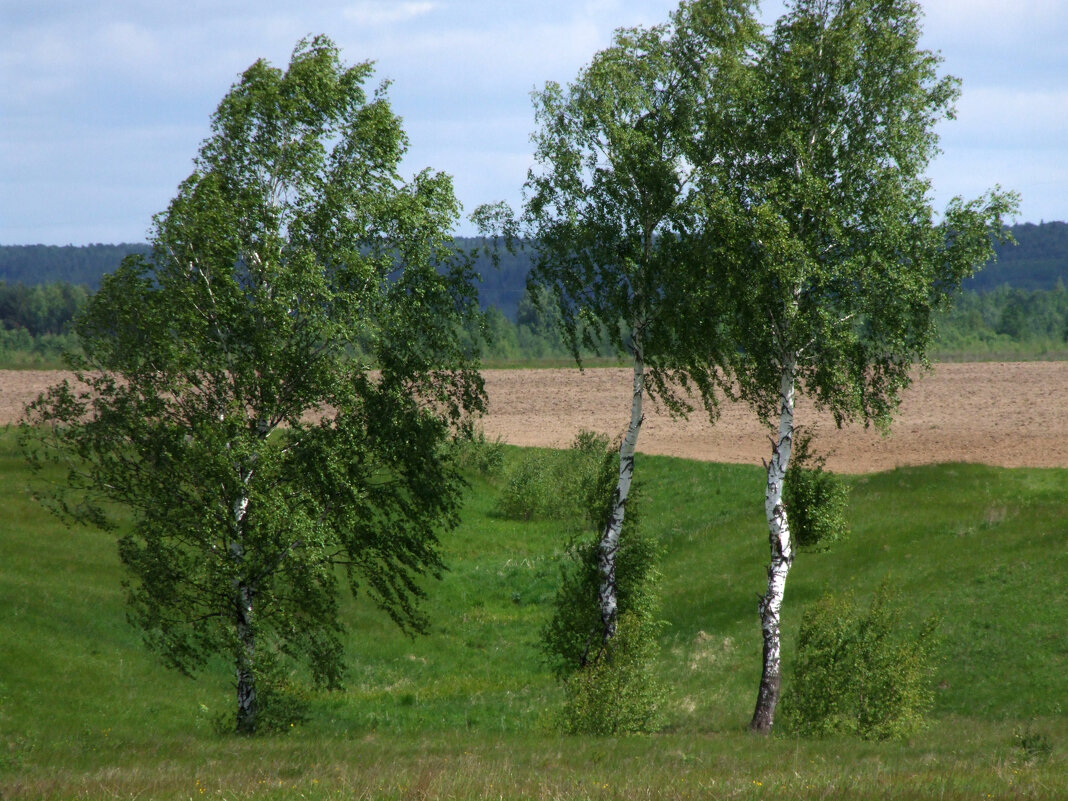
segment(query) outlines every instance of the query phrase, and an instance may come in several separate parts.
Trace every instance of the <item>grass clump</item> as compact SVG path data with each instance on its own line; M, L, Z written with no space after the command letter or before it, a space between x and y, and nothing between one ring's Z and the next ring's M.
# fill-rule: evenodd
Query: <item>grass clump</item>
M1033 764L1041 762L1048 762L1052 755L1053 751L1052 743L1048 736L1043 732L1036 730L1030 721L1025 727L1017 727L1014 731L1013 741L1021 756L1023 764Z
M901 612L887 580L883 580L866 612L859 610L851 596L826 595L810 607L802 619L793 666L793 680L783 702L783 715L792 730L804 735L852 734L868 740L887 740L911 734L922 728L935 701L931 685L937 620L929 617L917 633L900 625Z

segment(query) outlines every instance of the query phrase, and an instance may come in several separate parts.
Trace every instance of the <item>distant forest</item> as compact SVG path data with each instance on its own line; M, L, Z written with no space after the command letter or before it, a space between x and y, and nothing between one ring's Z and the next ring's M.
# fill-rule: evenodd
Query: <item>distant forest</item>
M1026 223L1010 228L1018 244L999 247L997 261L988 265L964 285L967 290L986 291L1007 285L1021 290L1053 290L1059 281L1068 283L1068 222L1047 222L1038 224ZM0 281L30 285L62 282L85 286L92 291L98 288L102 276L116 268L124 257L132 253L148 253L148 246L143 244L94 245L84 246L0 246ZM521 252L516 254L504 253L496 269L487 256L481 256L475 266L481 277L480 296L483 307L497 307L514 323L525 291L525 281L529 266L529 254ZM457 238L456 245L465 250L476 248L482 240L471 238Z
M54 246L50 245L0 246L0 279L9 283L18 283L33 285L60 282L83 286L91 290L98 289L102 276L116 269L126 256L135 253L148 254L150 249L147 244L93 244L84 246Z
M1019 245L999 247L997 262L989 264L965 285L965 293L940 321L935 356L940 359L973 359L1068 358L1068 222L1015 225L1011 230ZM82 246L0 246L0 367L52 367L61 364L61 352L78 346L69 325L105 274L115 269L126 255L149 252L144 244L96 245ZM530 264L529 252L502 253L496 268L487 255L479 255L475 266L481 277L480 298L486 310L489 341L483 346L488 363L503 365L569 359L550 304L534 305L526 292L525 280ZM480 249L482 239L458 238L455 246L468 252ZM590 356L611 356L605 347Z
M1068 222L1046 222L1038 224L1026 223L1013 226L1010 229L1018 245L1002 245L997 248L997 262L988 264L971 279L965 283L965 289L983 291L1005 286L1026 290L1051 290L1057 287L1058 282L1068 283Z

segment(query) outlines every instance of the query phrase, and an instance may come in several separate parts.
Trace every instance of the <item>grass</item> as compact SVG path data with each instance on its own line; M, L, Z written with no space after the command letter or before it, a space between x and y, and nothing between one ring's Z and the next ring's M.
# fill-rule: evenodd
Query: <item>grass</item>
M942 363L965 362L1017 362L1040 361L1063 361L1068 359L1068 344L1062 343L1032 342L1010 342L986 346L965 346L954 348L935 347L929 354L929 359L933 362Z
M69 366L61 355L48 353L43 354L34 352L5 350L0 352L0 370L67 370Z
M283 736L246 740L218 734L213 721L232 705L230 671L221 662L194 681L168 671L143 647L124 615L114 538L92 531L67 531L28 496L26 474L10 433L0 435L0 754L0 799L122 798L613 799L671 798L756 799L1068 798L1068 640L1063 627L1068 614L1068 470L1005 470L972 465L946 465L851 477L850 536L828 553L800 553L790 577L784 613L786 671L803 608L829 588L850 588L863 599L889 574L909 603L908 620L941 615L942 655L933 725L910 740L876 744L844 739L800 740L783 731L765 741L745 733L758 679L760 642L755 600L763 588L766 556L761 469L640 455L637 471L647 503L644 520L666 544L662 676L671 689L666 729L656 736L619 738L562 737L551 726L561 695L538 656L538 630L547 616L569 530L558 523L514 523L492 515L500 481L474 477L462 526L443 540L450 572L429 590L432 633L412 641L396 633L384 616L358 599L344 610L350 628L348 689L314 697L311 721Z

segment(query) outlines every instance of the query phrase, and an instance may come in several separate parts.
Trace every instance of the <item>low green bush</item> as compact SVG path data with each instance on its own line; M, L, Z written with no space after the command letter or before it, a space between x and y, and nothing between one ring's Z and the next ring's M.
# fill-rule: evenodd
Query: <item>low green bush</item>
M934 700L931 684L936 641L934 635L938 620L931 618L917 632L900 624L901 611L887 580L877 590L867 611L860 611L851 595L827 595L807 609L800 628L791 682L783 696L782 716L789 729L803 735L853 734L867 740L884 740L908 735L923 727Z
M572 520L578 523L588 518L589 497L600 478L601 467L609 441L606 436L583 430L569 449L561 451L540 451L525 455L508 473L504 487L497 501L497 515L512 520Z
M282 667L277 657L273 654L264 657L256 672L257 718L256 735L263 736L286 734L309 720L312 693L308 685ZM232 735L236 727L235 709L229 708L224 712L218 713L211 718L212 729L220 736Z
M585 666L564 677L565 702L561 717L561 729L570 734L612 735L655 732L662 724L662 709L665 691L655 675L660 625L651 615L632 611L619 614L616 635L607 643L598 642L595 654Z
M500 437L489 441L482 430L474 431L470 436L457 439L452 444L454 458L461 469L474 472L487 477L500 475L503 469L504 461L504 445Z
M1017 727L1014 731L1013 741L1022 758L1022 763L1031 765L1040 762L1048 762L1052 755L1053 749L1051 741L1045 733L1035 730L1032 723L1028 722L1024 728Z
M813 453L811 449L811 434L799 427L795 430L793 451L784 486L784 500L791 532L798 547L812 549L826 549L847 535L846 509L849 495L848 487L839 476L824 469L826 458Z

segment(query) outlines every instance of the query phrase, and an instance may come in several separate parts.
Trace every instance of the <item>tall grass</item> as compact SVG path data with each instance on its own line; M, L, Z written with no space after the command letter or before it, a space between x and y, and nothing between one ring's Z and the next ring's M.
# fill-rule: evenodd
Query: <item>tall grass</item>
M285 736L246 740L218 734L213 720L232 704L231 673L221 660L195 681L170 672L145 650L124 617L120 570L113 538L95 531L67 531L28 496L26 473L9 432L0 436L0 758L0 798L506 798L959 799L1068 797L1068 642L1063 625L1068 616L1068 470L1007 470L968 465L911 468L851 478L850 537L825 553L801 553L791 574L784 611L786 673L804 607L829 589L850 589L862 601L889 575L908 602L908 621L941 614L942 651L932 726L912 739L888 743L799 739L784 730L766 741L745 733L759 678L760 635L756 607L767 559L760 469L639 455L648 527L664 544L664 635L660 672L670 692L664 733L626 738L563 737L553 727L561 693L539 657L538 634L549 612L570 527L562 522L513 522L494 516L500 480L474 476L462 526L444 541L450 572L429 587L432 633L411 641L361 597L347 604L349 671L347 690L314 697L311 721Z

